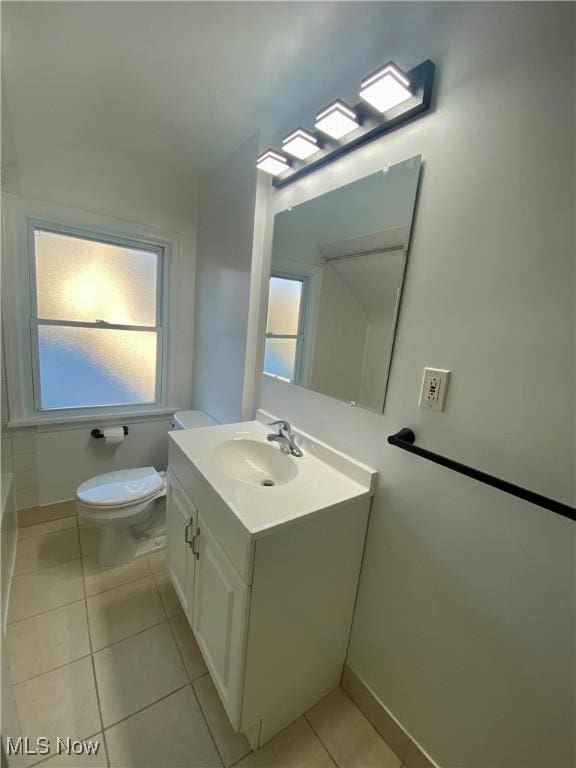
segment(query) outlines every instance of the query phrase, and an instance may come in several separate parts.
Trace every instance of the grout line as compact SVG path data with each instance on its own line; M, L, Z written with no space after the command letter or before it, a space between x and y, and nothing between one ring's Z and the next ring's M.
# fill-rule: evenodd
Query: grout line
M114 589L125 586L145 578L152 576L152 574L148 573L146 574L137 576L129 579L113 586L107 587L96 592L90 594L86 593L87 595L87 599L89 599L113 590ZM84 583L86 580L86 573L82 564L82 568Z
M91 664L98 711L103 742L104 742L104 751L106 760L108 767L110 764L106 739L104 731L104 724L97 676L95 667L94 652L90 627L90 623L84 578L83 577L84 599L84 604L86 620L87 625Z
M85 598L79 598L68 603L51 608L33 615L12 621L7 623L7 627L16 625L25 621L29 621L38 617L38 616L45 615L76 603L82 602Z
M155 587L155 583L152 578L151 574L145 574L144 576L140 576L130 581L125 582L103 590L94 594L87 595L86 599L89 600L97 597L101 595L112 591L129 585L145 579L151 579Z
M88 603L84 571L84 558L81 541L80 532L78 526L79 544L80 548L81 566L82 581L84 594L84 604L88 635L89 645L91 653L91 664L98 711L99 716L106 763L109 767L110 763L106 737L104 731L103 719L98 682L95 666L94 656L94 652L91 634L90 621L88 610Z
M76 516L76 513L72 513L70 514L64 515L55 518L51 518L47 520L43 520L23 525L18 525L18 529L23 529L31 527L35 525L40 525L40 524L52 522L56 520L60 520ZM20 512L28 511L35 507L30 507L28 508L24 508L16 511Z
M75 525L70 526L43 533L39 533L20 540L23 542L31 541L35 539L39 538L43 536L54 535L59 533L63 533L74 529L74 527L79 528L77 521ZM52 522L56 522L56 520L50 520L43 523L35 523L31 525L17 528L18 531L23 531L29 528L34 527L37 525L43 525ZM71 519L69 518L57 518L60 519Z
M137 631L120 639L116 640L101 648L97 648L91 652L95 655L107 649L132 638L149 630L157 627L167 622L167 619L162 619L162 620L151 625L143 629Z
M91 650L89 652L79 657L75 658L39 673L13 683L12 683L14 688L22 684L26 683L53 672L61 669L69 665L77 662L91 657Z
M318 732L316 730L311 722L307 716L308 712L307 710L303 715L304 718L320 743L323 747L334 764L335 766L339 765L329 748L325 743Z
M80 559L77 554L76 556L63 560L57 563L53 563L52 565L34 569L29 571L25 571L13 574L15 577L20 576L28 576L35 573L45 570L49 568L56 567ZM27 541L34 541L31 539ZM21 543L27 543L25 541Z
M223 767L225 766L225 762L221 753L219 749L214 735L211 728L207 717L202 707L201 702L195 690L194 685L190 683L191 690L194 697L198 706L199 710L207 728L208 733L214 745L217 754Z
M103 729L103 733L130 719L131 718L136 715L143 712L149 708L168 698L178 692L184 689L191 684L187 683L178 687L168 693L138 709L115 722L107 726Z
M171 622L168 618L168 625L178 654L180 658L190 685L194 697L198 705L200 712L208 730L209 735L213 742L216 752L220 759L223 767L225 762L216 742L208 721L194 687L194 680L198 680L205 676L208 672L204 673L193 680L184 661L183 653L181 651ZM183 613L186 622L188 622L187 616ZM189 631L192 632L191 626Z
M75 598L75 599L38 612L12 621L8 620L6 625L7 627L17 623L44 615L60 608L62 608L84 600L84 598Z
M19 536L19 547L25 546L28 542L32 542L44 538L70 535L71 532L75 530L76 534L76 542L78 551L74 556L66 558L58 562L34 568L30 570L18 573L14 572L14 576L22 576L37 572L48 568L57 567L73 560L82 559L78 526L69 528L38 535L27 539L21 539ZM18 559L18 552L16 552L16 562Z

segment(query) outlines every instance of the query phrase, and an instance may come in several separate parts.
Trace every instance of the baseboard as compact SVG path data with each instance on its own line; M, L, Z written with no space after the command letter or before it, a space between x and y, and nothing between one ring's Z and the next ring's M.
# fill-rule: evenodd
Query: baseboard
M413 737L394 717L360 676L349 666L345 664L342 682L342 686L357 706L402 762L406 768L439 768L438 764L432 759Z

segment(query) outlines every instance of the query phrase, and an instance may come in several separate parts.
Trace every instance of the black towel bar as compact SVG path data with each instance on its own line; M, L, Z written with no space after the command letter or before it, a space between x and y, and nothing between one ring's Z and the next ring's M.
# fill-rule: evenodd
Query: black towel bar
M415 434L410 428L402 428L395 434L388 437L388 443L445 467L512 495L549 510L569 519L576 520L576 508L558 501L554 500L478 470L474 469L456 461L415 445Z

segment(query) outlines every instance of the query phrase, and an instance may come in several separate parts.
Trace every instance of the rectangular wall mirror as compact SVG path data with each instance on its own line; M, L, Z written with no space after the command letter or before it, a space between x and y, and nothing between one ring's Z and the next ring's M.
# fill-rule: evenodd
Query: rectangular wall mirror
M383 411L421 164L417 156L275 215L265 348L264 373L274 377L377 412Z

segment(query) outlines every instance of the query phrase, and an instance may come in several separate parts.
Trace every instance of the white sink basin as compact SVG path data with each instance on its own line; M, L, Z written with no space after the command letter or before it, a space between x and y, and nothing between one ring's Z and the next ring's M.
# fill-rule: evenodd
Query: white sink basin
M281 485L291 482L296 477L298 470L295 461L272 445L259 441L239 438L225 441L216 446L213 452L213 460L220 470L229 477L255 486L270 487Z
M375 484L376 471L299 430L294 429L304 456L296 458L282 453L277 446L267 441L271 422L276 420L277 416L258 410L256 420L169 432L171 462L175 467L181 462L190 462L254 539L266 535L273 529L290 524L305 516L372 495ZM269 481L275 487L267 487Z

